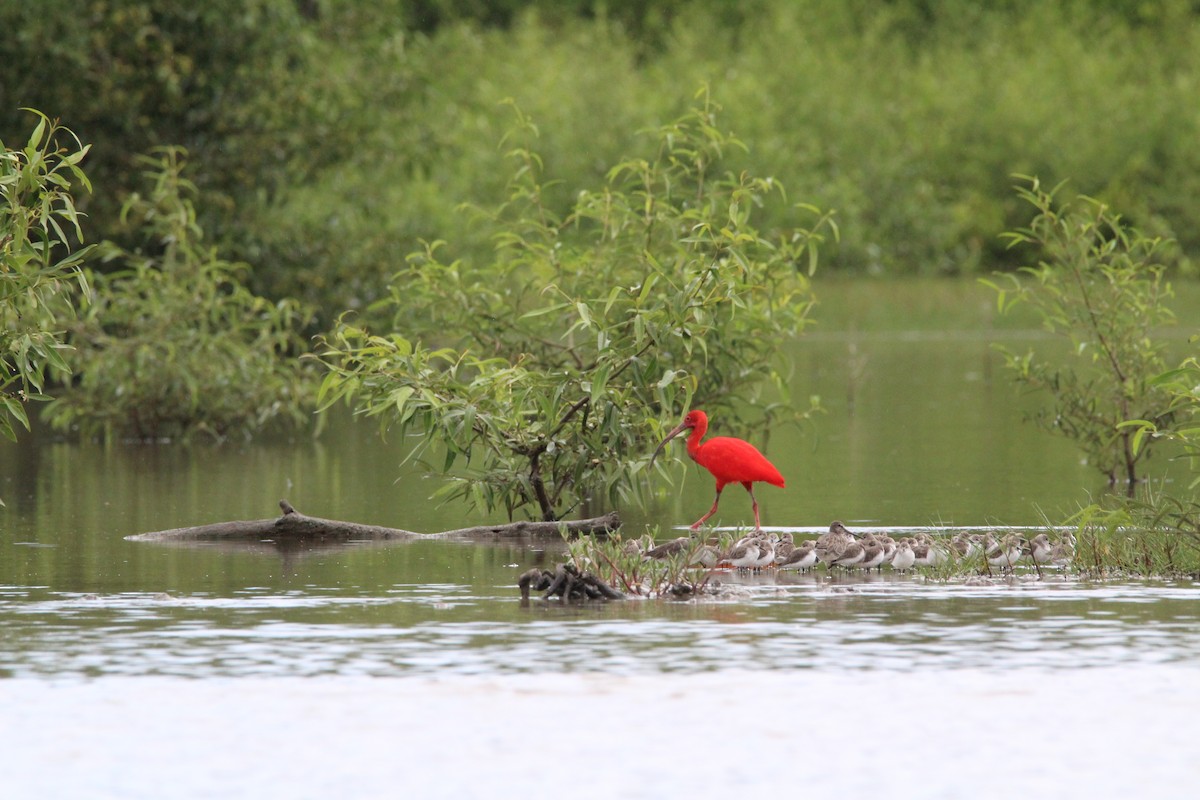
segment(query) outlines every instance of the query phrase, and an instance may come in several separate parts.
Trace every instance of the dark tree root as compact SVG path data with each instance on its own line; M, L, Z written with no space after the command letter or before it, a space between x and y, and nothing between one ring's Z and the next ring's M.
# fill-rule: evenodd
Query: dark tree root
M563 600L574 601L624 599L624 595L590 573L580 573L574 565L565 563L557 566L554 572L534 568L521 575L517 582L523 601L528 601L531 591L544 591L543 600L556 596Z

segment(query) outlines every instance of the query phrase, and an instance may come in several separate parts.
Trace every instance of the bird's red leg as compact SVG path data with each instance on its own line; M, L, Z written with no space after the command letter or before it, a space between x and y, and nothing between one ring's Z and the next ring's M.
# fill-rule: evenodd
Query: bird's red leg
M718 507L719 501L723 487L718 487L716 493L713 505L708 512L693 524L690 527L691 530L698 530L705 521L706 521L716 513Z
M745 483L743 484L749 493L752 500L752 506L755 523L755 529L756 533L761 533L761 527L759 513L759 507L753 491L751 483Z

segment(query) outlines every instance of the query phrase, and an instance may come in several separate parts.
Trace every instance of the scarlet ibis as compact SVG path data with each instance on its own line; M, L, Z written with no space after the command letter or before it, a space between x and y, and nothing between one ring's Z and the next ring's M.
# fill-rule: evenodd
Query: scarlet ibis
M671 431L657 447L651 460L651 464L668 442L685 430L691 430L687 443L687 452L692 459L710 472L716 480L716 497L710 510L690 527L695 531L716 512L723 489L730 483L739 483L749 492L752 502L756 532L761 530L758 504L753 491L753 482L765 482L782 488L786 483L778 470L757 448L742 439L731 437L714 437L702 442L708 428L708 418L704 411L692 410L687 413L682 422Z

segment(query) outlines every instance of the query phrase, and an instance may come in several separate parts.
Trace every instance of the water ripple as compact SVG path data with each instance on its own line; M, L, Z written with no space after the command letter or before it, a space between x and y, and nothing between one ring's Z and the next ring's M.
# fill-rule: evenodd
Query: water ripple
M6 646L2 675L314 676L319 675L496 674L602 671L623 674L706 671L723 669L920 670L931 668L1060 669L1128 664L1200 662L1200 593L1190 585L1047 583L1036 586L990 586L875 584L847 587L818 583L744 587L748 594L735 602L697 603L630 602L584 607L535 602L522 607L507 594L491 595L461 584L397 585L383 595L356 597L313 591L245 590L232 597L139 594L93 595L0 592L0 625Z

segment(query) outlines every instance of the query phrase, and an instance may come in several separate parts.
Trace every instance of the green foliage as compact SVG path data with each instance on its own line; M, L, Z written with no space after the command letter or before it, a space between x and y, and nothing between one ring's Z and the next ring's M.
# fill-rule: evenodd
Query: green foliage
M1077 543L1074 566L1082 574L1094 577L1133 575L1148 577L1179 576L1200 577L1200 515L1196 506L1168 496L1151 493L1146 499L1099 503L1084 508L1068 522L1077 526Z
M506 30L445 23L428 37L395 34L391 48L329 54L347 78L347 94L386 92L389 100L362 112L379 118L378 134L358 138L344 160L260 211L260 244L282 267L267 274L277 292L332 291L340 297L328 306L364 308L379 297L393 255L420 239L449 241L451 258L482 258L489 248L487 232L453 211L459 198L500 202L505 171L492 145L506 126L497 101L510 96L540 123L539 153L561 184L548 188L546 202L561 215L569 213L577 189L602 187L605 168L630 150L629 132L679 116L685 101L678 89L708 79L749 148L739 165L757 174L769 174L822 208L836 208L845 236L824 258L830 270L872 274L957 274L1017 265L998 235L1023 223L1026 211L1009 190L1012 172L1041 175L1047 181L1069 178L1083 192L1122 209L1144 232L1180 241L1180 251L1162 253L1166 263L1186 265L1200 250L1200 229L1192 224L1192 210L1200 204L1200 119L1192 112L1200 67L1200 18L1163 2L1153 18L1130 19L1127 10L1064 2L964 3L874 3L834 0L759 3L733 26L700 3L667 27L662 46L651 48L611 17L585 21L519 14ZM788 225L784 209L765 209L763 228Z
M72 132L35 111L37 123L21 148L9 148L0 140L0 434L15 441L14 421L29 429L26 401L48 399L42 395L49 370L70 371L64 356L63 321L72 311L69 295L75 281L84 282L79 267L91 247L72 248L72 239L81 243L80 217L72 192L76 185L91 190L80 164L89 151Z
M837 208L846 236L829 267L854 272L956 274L991 268L1012 258L998 243L1001 232L1020 224L1025 211L1008 193L1011 173L1037 174L1050 181L1068 178L1084 192L1122 208L1146 231L1177 239L1194 255L1200 243L1181 198L1200 199L1195 142L1200 123L1187 109L1199 70L1200 19L1178 7L1158 25L1137 26L1093 3L1054 2L966 3L808 1L775 4L745 25L727 47L713 43L731 35L699 24L682 33L667 57L673 71L690 62L708 70L731 111L747 123L741 132L754 150L790 186L810 186L814 202Z
M189 439L202 433L220 439L236 434L247 436L276 421L299 426L306 422L307 384L294 354L302 345L297 332L306 320L292 301L273 303L250 293L242 283L243 266L219 258L214 247L204 246L192 199L196 189L183 175L185 160L182 150L173 147L143 161L149 186L147 195L133 194L124 207L123 218L143 244L133 251L106 241L99 253L118 269L92 278L94 288L87 313L71 331L79 377L76 384L47 408L48 419L59 429L78 428L85 434L136 440Z
M662 558L648 558L644 552L655 546L654 532L635 539L626 540L618 533L607 537L570 537L565 535L569 560L580 572L591 572L610 586L628 594L652 598L665 596L690 597L703 593L715 570L698 565L702 548L722 552L728 550L732 542L731 534L725 533L715 548L700 538L694 538L683 548Z
M1133 516L1140 527L1159 531L1190 543L1195 550L1200 550L1200 505L1195 496L1195 488L1200 485L1200 359L1189 357L1178 367L1156 376L1152 382L1168 396L1171 414L1168 425L1145 419L1127 421L1124 427L1133 433L1133 447L1142 448L1149 442L1168 441L1178 444L1191 467L1193 478L1183 493L1173 486L1171 494L1161 491L1150 493L1147 499L1128 502L1119 508L1097 507L1096 516L1107 521L1109 515L1121 520L1120 515ZM1106 527L1120 527L1110 523Z
M1163 345L1153 339L1154 328L1174 320L1164 301L1172 295L1157 255L1162 241L1144 235L1104 204L1084 196L1063 205L1033 177L1017 193L1037 211L1030 225L1006 235L1011 245L1033 248L1038 265L1021 269L1025 279L1009 274L999 283L984 281L997 291L1002 312L1019 302L1034 307L1048 331L1068 339L1072 347L1070 361L1055 363L1030 351L1020 354L1000 348L1019 383L1052 394L1054 407L1037 415L1044 427L1074 439L1109 480L1128 480L1131 490L1138 477L1138 465L1152 449L1128 422L1142 419L1159 426L1171 418L1171 400L1155 377L1164 370Z
M19 122L12 114L21 106L37 107L62 120L94 145L87 170L98 191L89 208L90 239L113 238L120 232L118 217L124 197L138 188L135 155L157 146L184 145L206 169L195 177L207 200L204 218L233 222L234 197L244 200L279 184L298 144L290 129L318 83L310 76L298 80L296 69L307 68L318 74L321 66L309 63L311 40L292 0L210 0L201 4L174 0L44 0L34 3L3 0L0 9L0 113L0 139Z
M368 14L360 5L311 2L306 4L314 7L314 15L326 24L335 23L368 28L377 23L380 13L407 29L429 32L460 22L470 22L485 26L510 27L523 15L532 13L554 25L561 25L577 18L604 18L622 26L639 39L657 43L669 31L671 22L688 14L705 13L719 14L729 25L736 25L751 11L758 10L761 4L752 0L734 4L719 0L545 0L381 0L370 5Z
M433 39L396 32L380 41L364 35L359 50L329 47L321 80L309 93L322 92L321 108L337 103L347 106L327 135L348 143L346 148L324 148L318 136L312 150L335 163L304 166L311 178L291 186L273 202L247 206L247 250L261 269L255 280L268 294L299 297L328 312L321 322L329 326L341 309L364 311L386 294L398 257L430 241L445 241L443 257L481 259L491 254L491 229L457 210L464 198L481 205L499 204L507 195L508 165L496 145L510 127L511 113L502 101L512 95L539 124L539 156L560 181L547 187L543 202L561 216L569 212L576 190L603 185L605 170L635 146L635 132L681 113L675 88L666 111L640 80L622 35L598 26L575 24L558 30L529 22L504 33L450 25ZM580 53L604 54L592 69L579 69Z
M1198 473L1188 488L1193 489L1200 484L1200 359L1189 357L1179 367L1155 376L1152 383L1163 391L1169 399L1170 413L1169 419L1170 425L1164 426L1154 420L1140 419L1126 421L1122 426L1133 432L1133 447L1138 450L1147 443L1162 439L1175 441L1182 445L1184 454L1190 461L1194 472Z
M495 255L487 261L445 260L438 241L411 255L382 306L393 315L394 335L377 335L344 319L324 344L320 357L330 370L320 391L323 408L345 397L403 433L412 430L445 448L441 471L465 465L445 492L489 509L504 508L510 514L531 505L547 520L589 503L615 503L630 493L647 460L647 443L693 401L728 410L753 407L770 416L792 415L777 356L780 344L803 329L812 302L808 276L817 264L817 247L834 228L829 216L806 207L812 226L766 233L754 226L761 208L787 201L777 180L728 171L724 160L742 144L718 127L717 110L705 91L691 112L657 131L654 151L644 157L627 158L610 169L602 189L581 191L565 216L547 204L542 159L528 144L538 130L523 114L508 141L513 170L507 201L484 214L495 230ZM773 384L781 400L767 401L763 386Z
M837 0L599 2L542 0L389 0L373 4L283 0L106 0L89 3L85 15L69 0L33 2L0 2L0 62L0 138L15 138L22 104L48 109L96 144L88 169L98 190L89 207L90 239L117 238L119 206L137 180L131 157L155 145L183 144L206 169L193 175L206 201L197 209L204 227L229 256L256 264L252 288L270 297L296 297L325 311L324 325L345 308L364 309L384 295L395 257L427 241L449 241L448 258L479 259L490 249L489 233L455 211L460 198L491 205L504 199L506 171L494 145L508 124L498 101L511 96L542 126L539 153L561 184L547 188L546 204L562 216L570 213L577 189L601 189L606 168L631 149L631 132L677 117L687 104L678 87L710 81L750 149L738 167L773 176L822 208L837 208L846 237L824 260L832 270L870 274L970 272L1012 262L997 235L1020 224L1024 211L1007 189L1013 171L1063 179L1120 209L1143 231L1180 242L1168 263L1188 266L1200 247L1193 211L1200 203L1200 121L1193 109L1200 68L1200 18L1185 0L1091 3L1014 0L1003 3ZM787 211L766 209L760 227L787 226Z

